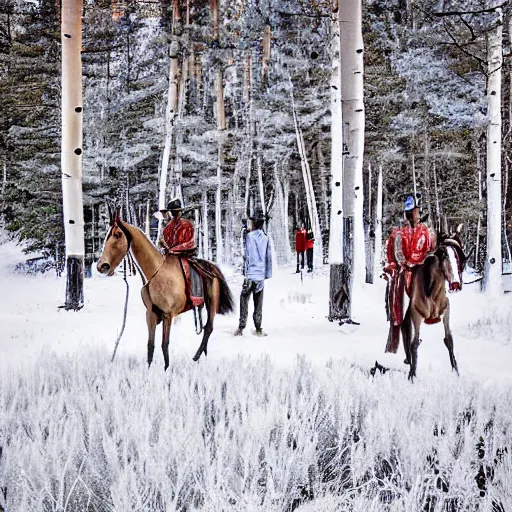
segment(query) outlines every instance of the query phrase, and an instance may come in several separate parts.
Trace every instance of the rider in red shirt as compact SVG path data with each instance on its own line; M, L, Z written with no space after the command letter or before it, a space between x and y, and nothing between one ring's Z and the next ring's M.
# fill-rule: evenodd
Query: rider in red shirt
M384 270L390 276L391 280L389 285L388 308L390 319L392 326L399 326L403 321L402 301L401 297L404 292L409 293L409 288L412 268L423 263L428 255L434 251L436 246L436 236L425 224L421 223L419 206L413 194L406 197L404 209L407 223L402 229L394 228L387 242L387 265Z
M167 210L171 212L172 218L163 231L163 239L161 241L167 253L180 256L186 256L194 255L197 249L194 236L194 228L191 222L182 218L182 207L180 199L173 199L167 206Z
M201 277L192 265L187 262L197 254L197 248L194 235L194 228L191 222L182 218L182 206L180 198L177 198L170 201L167 206L167 211L170 211L172 218L163 231L163 236L160 240L161 245L163 245L166 254L170 254L175 256L179 256L182 266L191 303L199 317L199 321L202 329L201 309L204 303L203 294L203 285ZM190 281L189 283L186 274L189 268L190 276Z

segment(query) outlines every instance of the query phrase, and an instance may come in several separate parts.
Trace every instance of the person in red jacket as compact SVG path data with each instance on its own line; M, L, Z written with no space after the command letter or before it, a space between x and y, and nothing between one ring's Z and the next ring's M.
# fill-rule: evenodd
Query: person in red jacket
M194 227L192 223L186 219L182 219L182 206L180 198L177 198L170 201L167 206L167 211L170 211L172 218L165 227L163 231L163 236L160 240L160 245L164 247L165 254L170 254L179 257L187 262L189 258L193 258L197 253L197 248L194 235ZM199 321L202 327L201 311L204 303L202 278L194 268L190 264L190 279L189 288L191 301L195 311L199 316ZM185 266L183 270L185 274ZM187 284L187 277L185 279Z
M306 254L307 260L308 272L312 272L313 270L313 257L314 243L315 239L313 233L311 229L307 231L306 238Z
M297 266L296 273L300 273L299 266L299 257L301 260L301 269L304 269L304 254L306 250L306 235L307 233L304 227L304 224L301 224L300 228L297 230L295 238L296 242Z
M406 224L402 229L394 228L387 242L387 264L384 269L388 282L388 289L386 298L388 315L390 326L386 351L396 352L399 339L399 326L402 324L405 312L403 308L403 293L409 294L413 268L424 263L426 257L436 249L436 238L434 232L421 222L419 205L414 195L408 195L405 200L404 209ZM433 321L438 321L437 315L434 315Z
M171 212L172 218L165 227L163 231L163 237L160 241L164 248L166 253L181 256L190 256L195 255L197 249L195 241L193 224L189 221L182 218L182 207L180 198L171 200L167 206L167 210Z

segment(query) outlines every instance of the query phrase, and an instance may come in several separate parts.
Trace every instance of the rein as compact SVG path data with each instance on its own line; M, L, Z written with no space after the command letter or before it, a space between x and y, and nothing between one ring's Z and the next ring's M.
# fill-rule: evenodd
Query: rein
M118 346L125 329L127 312L129 293L129 285L126 274L127 274L126 269L127 265L126 264L126 256L123 261L124 267L124 274L123 279L126 284L126 295L124 308L123 319L122 323L121 330L116 340L114 350L112 355L111 362L114 361Z
M127 278L127 258L131 258L132 263L138 268L144 284L144 279L143 275L130 252L131 244L133 239L131 235L128 230L124 227L118 218L116 218L113 223L111 227L116 226L120 228L123 233L126 237L128 242L128 247L127 252L123 260L123 279L126 285L126 294L124 308L123 318L122 323L121 330L116 340L114 350L112 355L111 362L113 362L122 336L123 335L126 323L127 312L129 295L129 284Z

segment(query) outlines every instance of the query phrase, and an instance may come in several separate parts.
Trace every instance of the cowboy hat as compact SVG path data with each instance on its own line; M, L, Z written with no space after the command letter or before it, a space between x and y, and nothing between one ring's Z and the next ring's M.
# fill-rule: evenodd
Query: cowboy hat
M182 207L182 205L181 200L178 198L174 198L167 204L166 211L175 211L184 209Z
M261 209L257 209L253 215L249 217L249 220L256 222L259 221L266 221L269 219L268 215L265 215Z

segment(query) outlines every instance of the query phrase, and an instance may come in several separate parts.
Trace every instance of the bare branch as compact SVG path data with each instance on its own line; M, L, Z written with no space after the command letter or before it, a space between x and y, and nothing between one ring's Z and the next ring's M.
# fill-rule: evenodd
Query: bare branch
M483 73L487 76L485 69L486 61L466 50L464 48L448 29L445 20L443 20L443 27L445 31L452 41L455 46L463 53L471 58L475 59L480 65Z
M433 12L432 15L437 17L450 16L472 15L473 14L482 14L486 13L493 12L497 9L499 9L507 6L510 3L508 1L496 6L484 9L472 11L455 11L437 12Z
M467 27L471 34L471 41L475 41L477 37L471 25L464 19L462 15L459 16L460 19L466 27Z

